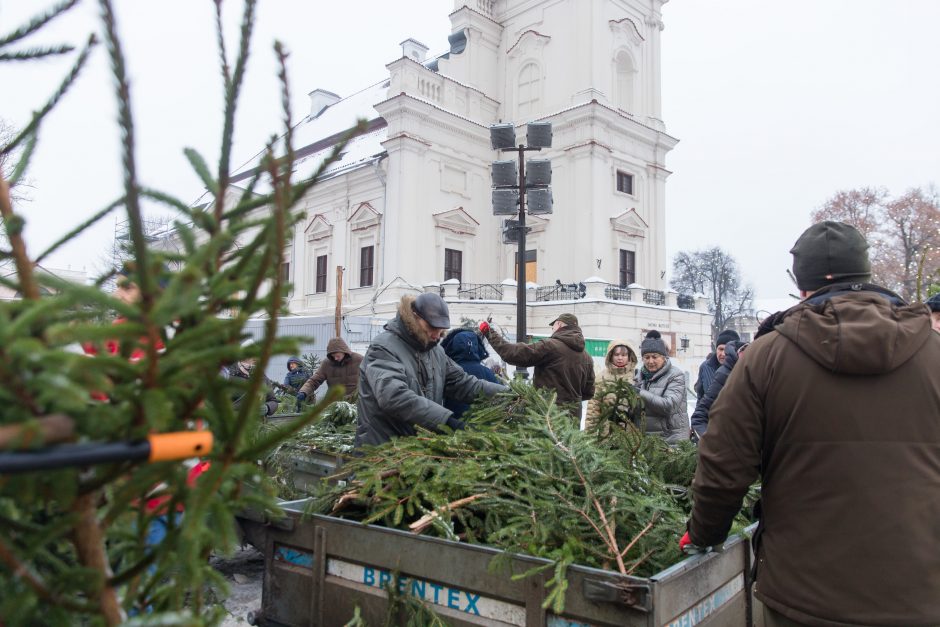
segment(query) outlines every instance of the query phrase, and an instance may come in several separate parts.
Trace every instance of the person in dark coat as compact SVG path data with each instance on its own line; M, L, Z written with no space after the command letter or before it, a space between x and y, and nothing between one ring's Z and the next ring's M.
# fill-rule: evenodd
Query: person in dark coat
M357 390L359 375L359 368L364 356L352 351L344 340L338 336L330 340L327 345L327 357L321 361L317 370L300 388L297 398L297 412L301 411L304 401L312 394L326 381L328 387L342 384L345 388L345 399L351 398Z
M509 343L498 333L491 329L487 322L481 322L479 328L497 354L510 364L519 367L534 367L533 383L536 387L553 389L556 393L556 402L565 407L573 417L580 421L580 401L593 399L595 387L594 362L585 350L585 341L576 316L564 312L551 323L552 333L550 338L530 344L525 342Z
M360 366L357 433L355 447L380 444L394 437L415 436L417 425L435 431L446 425L449 429L463 429L465 424L443 405L445 397L469 403L482 393L491 396L508 388L500 384L479 379L465 372L446 355L439 341L450 325L449 312L446 304L439 295L428 292L415 297L406 295L400 300L397 316L385 325L385 331L375 338L369 347Z
M732 329L726 329L718 334L716 338L714 349L702 363L699 368L698 377L695 383L694 388L699 402L703 398L706 392L711 385L715 375L718 370L725 361L726 344L731 341L740 341L740 337L738 333Z
M940 336L932 330L928 307L907 304L897 295L870 282L871 271L864 236L847 224L825 220L806 229L791 250L794 272L803 302L769 319L772 330L755 339L737 364L711 409L707 435L701 439L693 490L693 511L681 546L715 546L724 541L750 484L761 476L760 525L753 539L756 567L755 598L763 603L764 625L940 625L940 368Z
M926 303L931 311L932 328L936 331L940 332L940 293L939 293L932 296Z
M299 357L293 356L288 359L287 366L288 371L285 375L283 385L291 391L298 392L302 386L310 376L309 372L305 368L303 361Z
M236 363L223 369L222 372L223 377L229 379L242 379L246 381L250 378L252 372L255 366L255 358L251 357L245 357ZM260 412L262 416L269 416L275 414L278 408L279 403L265 380L264 389L265 397L263 402L260 406ZM237 392L232 398L233 406L237 409L246 401L246 393L242 392ZM245 346L250 345L250 340L242 345Z
M643 363L635 382L645 406L646 418L646 433L664 438L669 445L689 438L689 421L687 413L686 380L684 372L669 359L669 350L658 331L651 329L640 345L641 358Z
M481 362L489 356L476 331L458 328L450 332L444 339L441 344L446 354L450 358L467 373L483 380L499 383L493 372ZM455 418L460 418L469 406L468 403L445 397L444 406L452 411Z
M716 372L709 387L704 396L699 399L691 417L691 438L696 444L707 430L709 413L711 407L721 391L727 379L738 360L739 356L749 344L736 341L729 341L725 344L724 353L724 361Z

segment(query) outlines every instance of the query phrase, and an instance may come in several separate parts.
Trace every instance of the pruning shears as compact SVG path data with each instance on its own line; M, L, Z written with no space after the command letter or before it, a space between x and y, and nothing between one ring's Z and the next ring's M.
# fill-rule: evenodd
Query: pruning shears
M35 450L0 452L0 474L31 472L74 466L82 466L129 461L140 461L153 462L179 460L206 455L212 451L213 435L211 431L184 431L149 435L145 440L117 442L96 442L50 446Z

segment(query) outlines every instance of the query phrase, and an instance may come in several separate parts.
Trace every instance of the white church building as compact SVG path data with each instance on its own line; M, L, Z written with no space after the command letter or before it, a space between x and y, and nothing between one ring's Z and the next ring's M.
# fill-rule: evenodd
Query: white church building
M523 141L527 122L551 122L554 136L552 146L526 156L552 161L553 213L529 217L525 258L527 331L535 337L548 335L548 323L563 311L577 314L593 355L602 359L609 338L624 338L637 346L648 329L659 329L684 369L693 373L710 348L710 318L704 296L679 295L667 289L665 235L667 153L677 144L661 118L661 0L454 0L448 53L429 59L427 47L411 38L402 42L402 56L386 65L382 80L343 98L322 85L311 91L311 113L293 132L298 158L295 180L312 174L359 117L368 120L367 131L349 142L341 156L300 203L306 217L296 228L283 270L294 285L288 304L296 325L316 320L330 327L339 301L343 317L365 323L345 326L351 346L362 348L393 314L401 295L438 290L449 304L453 322L488 317L515 338L517 243L503 243L503 217L492 214L491 162L516 157L491 149L489 126L510 121ZM253 172L245 170L232 183L246 182Z

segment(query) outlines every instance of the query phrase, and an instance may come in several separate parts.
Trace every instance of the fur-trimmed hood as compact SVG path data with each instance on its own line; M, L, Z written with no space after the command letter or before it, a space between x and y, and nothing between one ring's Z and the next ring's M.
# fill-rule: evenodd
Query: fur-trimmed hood
M412 307L416 296L406 295L401 298L398 308L397 316L385 325L385 329L400 336L417 350L422 351L429 350L438 343L432 341L428 333L423 330Z

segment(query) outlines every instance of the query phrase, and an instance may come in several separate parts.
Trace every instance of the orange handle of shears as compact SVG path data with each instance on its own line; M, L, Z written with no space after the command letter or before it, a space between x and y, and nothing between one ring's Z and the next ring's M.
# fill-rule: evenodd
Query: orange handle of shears
M213 435L211 431L187 431L159 434L152 434L148 436L151 449L148 462L176 460L204 456L211 452L213 444Z

